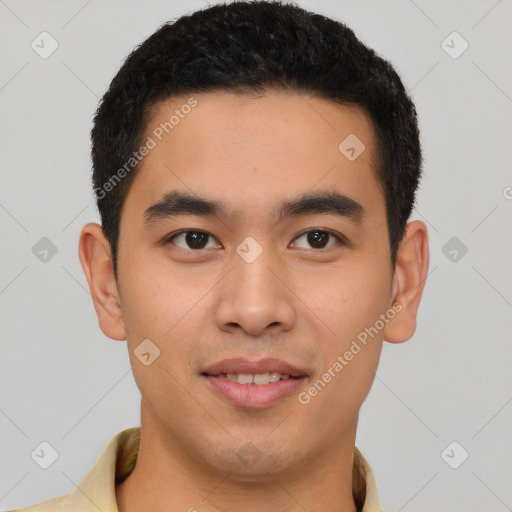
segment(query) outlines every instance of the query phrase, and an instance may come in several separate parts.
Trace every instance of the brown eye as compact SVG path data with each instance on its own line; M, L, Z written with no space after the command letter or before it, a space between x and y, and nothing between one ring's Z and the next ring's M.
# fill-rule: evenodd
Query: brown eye
M324 249L330 247L335 244L335 241L341 242L340 238L332 233L324 230L311 230L304 233L295 239L297 242L301 240L305 241L307 244L297 244L298 248L303 248ZM333 243L329 242L333 239Z
M325 232L319 231L312 231L307 234L307 240L310 245L315 248L324 248L327 244L329 240L330 234Z
M178 247L182 249L187 249L198 250L206 248L210 240L211 236L207 233L199 231L184 231L173 236L169 238L168 242L172 242Z

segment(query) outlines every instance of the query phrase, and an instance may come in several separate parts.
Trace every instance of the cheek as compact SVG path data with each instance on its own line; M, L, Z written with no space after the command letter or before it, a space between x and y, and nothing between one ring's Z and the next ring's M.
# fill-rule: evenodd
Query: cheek
M132 261L126 260L126 267L130 269L126 274L122 285L123 298L123 315L134 339L138 337L156 339L162 342L172 336L175 325L183 326L195 314L194 307L199 301L204 291L193 279L189 279L183 272L171 271L171 266L164 266L150 262L144 263L142 258L136 259L132 257Z
M371 388L381 353L385 323L381 319L381 315L387 312L391 282L391 274L386 262L380 266L377 262L370 264L362 259L359 263L350 266L350 271L340 271L336 279L331 278L330 288L323 305L324 317L334 333L324 339L323 361L324 373L316 377L323 382L328 381L324 388L320 382L317 387L323 388L315 402L318 416L324 415L332 419L331 426L335 429L356 414Z
M314 377L321 380L317 387L322 389L316 402L319 414L331 415L334 421L340 421L342 416L346 417L356 413L370 390L379 361L385 324L381 319L381 315L386 313L388 306L391 278L390 271L386 265L378 266L376 262L370 265L367 260L360 257L360 261L339 268L337 272L331 272L327 279L316 279L316 287L308 289L317 291L311 303L318 318L315 322L317 329L324 334L319 335L318 351L321 355L323 373ZM334 405L333 411L328 410ZM326 375L330 368L331 373ZM323 282L323 286L317 285Z
M391 278L390 271L382 264L380 269L375 261L371 265L366 261L353 261L349 263L344 261L335 268L332 267L325 272L312 274L304 273L300 279L300 287L297 287L297 296L305 298L304 302L308 307L305 312L309 309L315 313L315 322L325 335L323 339L330 345L336 345L340 350L367 327L371 326L387 308L391 286Z
M123 280L122 293L122 305L124 322L127 327L127 338L131 361L136 381L139 386L148 384L147 378L154 382L155 373L164 387L173 385L173 378L164 370L172 363L174 369L167 368L171 373L187 371L188 363L187 355L191 348L191 344L198 338L204 326L204 308L207 303L204 299L205 292L212 286L208 283L202 284L198 281L174 270L171 273L171 267L153 264L142 264L142 258L131 258L126 261L129 271ZM149 347L159 356L147 368L136 359L144 340L150 340ZM152 349L152 342L157 348Z

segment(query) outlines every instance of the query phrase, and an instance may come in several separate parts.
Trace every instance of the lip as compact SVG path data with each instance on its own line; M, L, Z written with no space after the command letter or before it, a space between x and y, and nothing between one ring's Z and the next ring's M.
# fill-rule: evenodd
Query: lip
M296 393L299 388L303 385L307 378L306 372L284 361L271 358L264 359L257 361L252 361L242 358L234 358L221 361L208 367L201 375L208 383L209 387L229 402L239 407L252 408L266 408ZM272 372L273 371L290 375L289 379L262 385L250 384L240 384L225 378L226 373L245 373L252 374Z
M271 358L267 358L256 361L250 361L247 359L241 357L237 358L226 359L218 362L206 368L202 373L212 376L229 373L234 374L242 373L251 374L260 374L275 371L284 374L288 374L292 377L303 377L308 376L306 372L282 360Z
M247 384L241 384L220 376L202 375L208 382L211 388L231 403L239 407L256 408L263 408L268 407L289 396L296 393L300 386L302 386L307 377L301 377L293 378L263 385Z

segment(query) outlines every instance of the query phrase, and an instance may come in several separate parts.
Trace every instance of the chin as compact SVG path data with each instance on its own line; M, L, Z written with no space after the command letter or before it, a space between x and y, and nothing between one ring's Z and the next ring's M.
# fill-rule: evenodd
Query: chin
M288 471L290 467L298 463L305 456L296 451L297 447L284 445L285 440L281 437L270 440L268 430L263 434L255 436L253 431L251 435L232 437L228 436L221 440L209 440L197 449L196 457L213 472L229 475L229 479L239 482L267 482L273 479L271 475L283 471Z

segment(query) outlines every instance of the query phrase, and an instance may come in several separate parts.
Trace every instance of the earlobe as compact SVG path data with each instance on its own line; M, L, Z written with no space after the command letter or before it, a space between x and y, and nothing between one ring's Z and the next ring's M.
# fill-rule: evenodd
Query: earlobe
M392 320L388 323L384 332L384 340L393 343L400 343L406 341L412 337L415 331L417 314L423 291L428 271L429 260L428 235L426 225L420 221L412 221L407 224L406 233L398 249L392 288L392 304L399 304L401 309Z
M113 340L126 340L126 332L123 320L119 294L114 275L110 249L110 245L104 235L101 226L95 223L89 223L82 228L79 243L79 258L87 280L100 327L104 334Z

